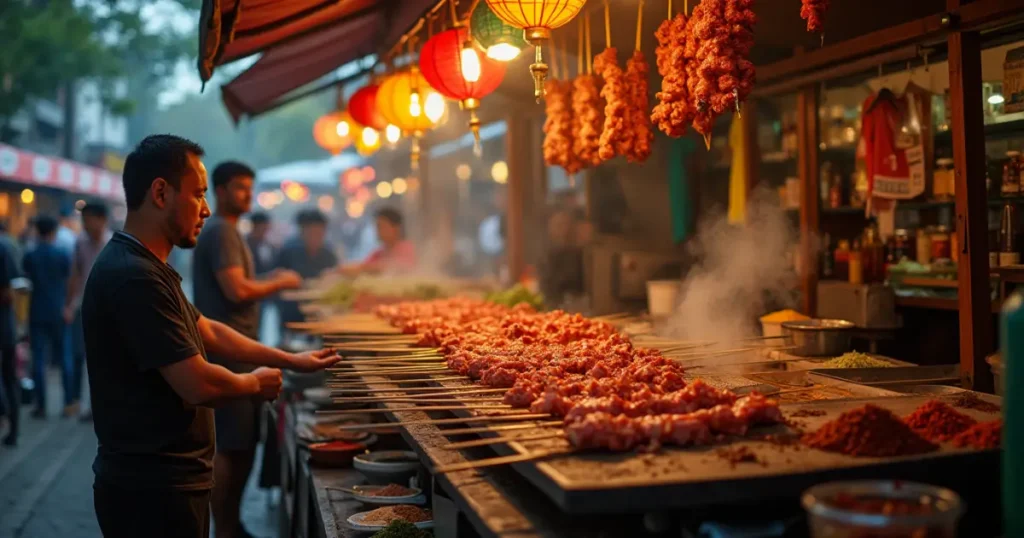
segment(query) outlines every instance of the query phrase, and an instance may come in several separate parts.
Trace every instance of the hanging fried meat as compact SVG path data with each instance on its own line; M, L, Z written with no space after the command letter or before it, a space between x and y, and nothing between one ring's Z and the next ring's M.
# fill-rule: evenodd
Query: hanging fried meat
M756 16L753 11L753 0L704 0L694 10L689 27L688 37L696 42L697 81L692 96L696 104L695 129L703 134L708 142L714 118L728 110L739 110L739 103L746 99L753 87L755 76L754 67L748 58L753 44L753 27L756 22Z
M693 121L695 111L687 79L688 72L685 51L687 40L687 17L679 13L673 19L664 21L655 33L659 44L656 50L656 62L662 78L661 91L656 94L658 103L652 111L651 120L665 134L672 137L678 137L684 134L689 123Z
M546 117L543 128L545 136L542 146L545 163L552 166L559 166L568 170L575 158L572 152L572 116L570 99L571 95L571 83L550 78L545 83L546 96L545 101Z
M600 91L600 79L594 74L580 74L573 82L572 106L574 125L573 151L575 155L581 162L583 167L599 165L601 161L599 154L600 138L603 127L603 106Z
M828 0L802 0L802 4L800 16L807 21L807 31L821 33L823 30L824 20L824 15L828 8Z
M603 128L599 140L599 156L602 161L611 159L618 155L626 155L629 151L628 145L631 141L628 123L628 107L630 100L630 93L625 80L625 74L618 64L617 59L617 48L609 47L594 58L594 72L603 79L603 84L600 94L605 103Z
M628 61L625 76L625 83L630 95L627 114L628 134L629 141L626 145L625 156L629 162L643 162L649 157L654 136L652 131L648 114L648 79L649 67L641 51L637 49Z

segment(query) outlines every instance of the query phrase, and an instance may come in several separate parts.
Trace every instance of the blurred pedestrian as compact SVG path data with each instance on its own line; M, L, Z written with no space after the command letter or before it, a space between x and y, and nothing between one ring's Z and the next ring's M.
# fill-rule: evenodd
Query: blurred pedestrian
M11 281L19 275L15 253L10 241L0 240L0 395L0 404L8 421L9 429L3 440L3 445L16 446L20 420L20 394L16 371L16 355L15 351L16 337Z
M252 228L246 238L246 242L253 256L255 274L262 275L270 273L274 268L274 263L277 253L277 248L271 241L269 235L271 227L271 218L266 212L254 212L249 215L249 220Z
M64 205L61 209L58 221L58 227L55 242L56 245L67 254L71 258L77 237L75 232L69 224L70 220L73 218L74 212L70 205Z
M99 526L105 538L208 538L215 441L212 408L237 398L276 398L283 379L279 367L311 372L335 364L338 359L325 351L291 354L259 344L219 322L204 317L187 300L181 288L181 276L165 263L173 247L194 248L210 211L206 201L207 182L201 146L171 134L146 137L125 160L123 182L128 215L122 232L117 232L96 259L85 288L82 310L95 430L100 444L94 464L93 498ZM264 367L239 375L205 360L207 353Z
M36 394L36 408L33 412L33 418L46 418L47 352L61 370L64 393L64 417L78 414L78 403L73 386L73 367L66 347L67 333L63 315L67 289L67 282L70 275L70 256L56 244L57 220L50 216L38 216L35 222L38 235L37 245L24 256L23 265L24 274L32 283L29 317L29 335L32 357L34 389Z
M302 285L298 273L286 269L274 271L264 280L258 280L253 254L237 228L239 218L250 210L255 172L243 163L230 161L219 164L213 171L212 180L216 198L216 212L205 224L194 251L192 268L195 306L206 318L223 323L254 341L259 339L259 302L283 289L293 289ZM217 448L214 463L214 486L211 501L216 538L250 537L240 520L241 499L254 461L255 449L258 443L263 399L255 396L250 398L237 398L218 407L214 413ZM250 373L255 366L210 353L209 360L236 373Z
M299 227L299 234L284 245L279 253L275 266L281 269L289 269L295 271L304 279L318 278L338 265L338 261L330 246L326 242L327 218L317 210L304 210L297 215L297 223ZM282 334L284 334L286 323L304 320L296 302L280 300L279 305L279 314Z
M375 221L377 234L381 247L370 254L363 262L355 264L342 266L340 272L348 276L355 276L365 273L377 274L382 273L393 274L410 272L415 270L417 262L415 247L412 242L405 238L404 221L402 215L398 210L391 208L382 208L377 212Z
M106 206L98 203L88 203L81 209L83 232L76 238L72 252L71 275L68 281L68 288L64 311L64 321L69 325L71 334L70 339L71 365L73 369L72 384L73 398L79 402L85 373L85 343L80 310L82 295L89 274L96 258L112 236L109 226L109 214ZM80 418L86 421L91 420L91 409L84 409Z

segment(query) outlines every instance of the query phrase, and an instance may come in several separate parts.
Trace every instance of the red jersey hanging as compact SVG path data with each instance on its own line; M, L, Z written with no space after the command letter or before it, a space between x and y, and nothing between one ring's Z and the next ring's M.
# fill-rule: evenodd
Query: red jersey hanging
M884 88L864 101L862 111L862 149L866 167L869 205L872 197L883 199L911 199L923 193L925 186L924 150L917 104L914 95L908 92L903 98L896 97L890 90Z

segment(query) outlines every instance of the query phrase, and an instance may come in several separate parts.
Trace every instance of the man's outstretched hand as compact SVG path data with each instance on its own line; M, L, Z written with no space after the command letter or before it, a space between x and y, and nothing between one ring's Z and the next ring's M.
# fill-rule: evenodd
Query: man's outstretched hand
M330 349L322 349L324 350L310 351L300 353L292 354L290 369L300 372L315 372L329 367L340 361L341 357L337 355Z

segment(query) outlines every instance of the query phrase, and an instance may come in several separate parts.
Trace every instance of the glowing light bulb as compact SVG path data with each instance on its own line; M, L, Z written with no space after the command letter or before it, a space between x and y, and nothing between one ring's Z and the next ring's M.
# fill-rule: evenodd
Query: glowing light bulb
M346 121L339 121L336 127L336 131L339 136L344 137L348 137L351 129L350 124Z
M419 117L422 113L422 107L420 101L420 97L418 93L412 93L410 97L409 112L414 117Z
M477 82L481 75L481 66L480 59L477 52L470 42L467 41L463 46L460 57L461 61L461 69L464 79L469 82Z
M406 181L404 178L398 177L393 180L391 184L392 185L392 189L395 194L400 195L406 192L408 186Z
M393 191L392 185L385 181L377 184L376 189L377 195L381 198L388 198L392 195Z
M505 43L499 43L488 48L486 52L488 57L498 61L506 62L516 59L521 52L521 49L511 44Z
M507 183L509 172L507 164L505 161L497 161L492 165L491 172L492 178L496 183L501 184Z
M380 141L380 137L377 131L370 127L364 127L361 134L362 141L365 146L369 147L373 147L377 145Z
M24 204L31 204L34 202L35 196L34 192L30 189L27 188L22 191L20 196L21 200Z
M346 212L349 217L354 219L362 216L365 210L365 206L363 202L356 200L349 200L346 204Z
M438 92L430 92L426 97L425 106L424 108L428 119L433 123L440 121L444 114L446 106L443 98Z
M1005 101L1004 95L996 93L991 95L987 98L987 102L992 105L996 105L1003 104Z
M396 126L392 124L388 124L385 129L385 138L390 144L394 144L398 142L401 137L401 130Z

